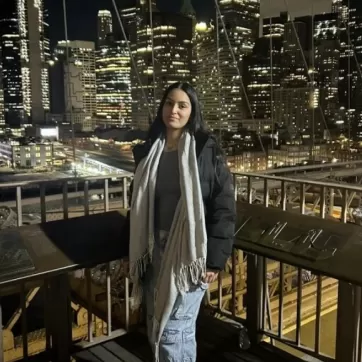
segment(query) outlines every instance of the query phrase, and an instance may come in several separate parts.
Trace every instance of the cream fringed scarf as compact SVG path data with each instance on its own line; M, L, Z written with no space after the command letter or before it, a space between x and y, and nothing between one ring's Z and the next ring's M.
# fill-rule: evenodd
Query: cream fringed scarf
M158 279L155 290L154 340L155 358L158 362L158 345L166 324L170 317L174 304L179 293L187 292L192 284L197 284L206 271L207 236L206 232L204 208L199 177L199 172L197 163L195 138L185 131L179 143L179 161L181 197L176 210L164 254ZM153 145L147 156L142 160L137 168L134 178L134 185L130 217L130 276L133 283L132 299L134 309L140 307L142 296L141 278L145 273L148 263L152 263L152 255L154 243L154 206L157 172L160 158L164 149L164 140L158 139Z

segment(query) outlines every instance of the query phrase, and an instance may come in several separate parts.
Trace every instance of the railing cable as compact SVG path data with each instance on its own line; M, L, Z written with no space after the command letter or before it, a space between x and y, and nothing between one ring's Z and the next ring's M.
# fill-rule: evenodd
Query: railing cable
M73 115L72 94L71 96L72 89L70 81L70 71L69 48L68 28L67 23L67 13L66 0L63 0L63 14L64 28L64 32L66 47L66 57L67 71L68 95L67 100L68 108L70 119L72 138L72 149L74 166L75 176L76 174L76 160L75 137L75 131Z
M221 92L221 88L220 90L221 85L220 78L221 80L220 73L221 70L220 65L220 52L219 54L220 46L220 39L219 30L220 32L219 23L219 18L217 12L216 13L216 29L215 27L216 33L216 39L217 67L217 73L218 93L218 105L219 129L219 133L220 143L222 137L221 133L222 123L221 118L222 120L222 111Z
M273 33L272 26L272 17L269 18L269 23L270 49L270 104L271 124L272 137L271 140L271 147L272 151L274 148L274 108L273 110L274 104L274 93L273 80L274 82L273 75L273 36L272 31ZM272 9L272 0L269 0L269 4Z
M314 9L313 2L311 6L312 8L312 20L311 25L312 29L311 34L311 39L312 53L311 62L312 72L311 77L312 81L313 101L314 103L315 85L315 52L314 31ZM312 114L312 130L311 134L312 142L310 153L310 157L314 162L314 157L315 135L315 108L313 103ZM328 127L327 124L326 127Z
M153 120L156 116L156 81L155 64L154 43L154 37L153 16L153 9L152 0L149 0L149 15L150 23L151 41L151 45L152 49L151 51L153 74Z

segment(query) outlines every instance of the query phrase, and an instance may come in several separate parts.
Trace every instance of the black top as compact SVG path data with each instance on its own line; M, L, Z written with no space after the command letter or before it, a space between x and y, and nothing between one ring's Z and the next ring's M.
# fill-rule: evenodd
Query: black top
M232 177L227 165L226 161L214 137L204 132L198 132L195 137L200 181L205 210L206 227L208 239L207 256L207 267L210 269L222 270L231 254L233 245L236 219L236 207L233 183ZM134 147L133 151L136 167L139 163L148 153L152 145L149 141ZM129 222L127 226L122 233L129 233ZM131 198L132 196L132 185L131 183Z
M155 191L154 224L155 230L169 232L172 226L173 221L176 209L180 199L181 193L179 167L178 152L177 151L168 151L164 150L159 161Z

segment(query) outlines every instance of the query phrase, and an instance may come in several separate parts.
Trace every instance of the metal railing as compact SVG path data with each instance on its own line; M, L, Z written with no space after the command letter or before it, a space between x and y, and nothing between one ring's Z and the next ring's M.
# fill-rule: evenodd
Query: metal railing
M0 193L3 197L0 200L0 207L14 207L16 211L17 226L22 226L23 222L24 206L35 205L35 208L39 209L40 218L39 222L47 222L50 214L63 211L60 217L68 220L70 211L78 215L89 215L91 211L98 212L106 212L110 210L110 203L118 202L118 208L122 208L126 209L128 206L128 193L129 183L133 176L131 173L125 173L125 175L113 174L102 176L74 177L50 180L36 180L16 182L0 183ZM103 202L91 202L90 197L94 195L101 196ZM3 198L6 192L10 196L9 200ZM47 209L47 203L57 204ZM72 208L70 205L70 200L76 200ZM47 195L47 189L52 189L52 193ZM29 194L25 198L24 191ZM35 191L39 187L39 194ZM114 199L111 199L111 195L115 195ZM28 191L32 188L37 188L30 191ZM94 208L97 204L98 208Z
M292 346L293 352L298 351L326 361L348 362L352 359L343 359L333 352L327 357L324 352L325 346L321 343L322 315L330 310L337 308L337 294L341 284L336 280L314 275L308 271L261 257L257 257L262 270L262 276L260 283L263 292L258 303L263 304L261 322L257 327L257 334L262 340L271 342L277 348L286 349ZM15 208L17 214L15 226L23 226L24 209L36 199L41 222L49 221L54 212L65 219L75 216L88 215L92 212L108 212L114 202L115 208L128 207L127 192L131 174L126 176L114 175L1 184L0 190L12 190L16 197ZM322 182L305 179L247 173L249 174L234 174L235 195L238 201L249 203L260 203L266 207L277 207L283 210L302 214L312 213L321 218L331 217L338 218L344 223L353 219L352 205L359 205L362 187L328 182ZM129 288L128 279L123 277L124 284L120 286L118 277L113 278L115 266L112 262L95 268L86 269L71 277L71 289L76 292L77 300L71 300L73 315L73 324L72 340L82 347L125 333L131 322L128 294ZM0 291L4 295L15 291L20 294L20 303L9 322L5 325L0 338L6 361L11 361L37 353L42 350L51 351L51 342L47 327L51 311L48 306L52 303L44 303L45 329L33 331L36 338L29 331L27 310L35 296L42 288L45 298L53 298L51 280L44 279L38 283L16 285ZM251 256L239 250L234 250L233 255L224 272L219 275L219 281L210 286L209 297L210 307L217 313L239 321L248 322L248 311L244 298L248 291L248 260ZM314 332L313 345L309 346L304 345L302 332L304 320L314 321ZM29 186L39 186L39 195L30 194L23 198ZM102 200L94 203L89 199L92 194L103 195ZM124 320L122 328L113 327L111 322L115 321ZM359 288L355 289L356 306L360 300L360 292ZM262 192L253 188L254 182L264 186ZM119 292L120 288L125 302L119 306ZM21 320L21 327L17 333L13 331L14 326ZM53 188L53 195L46 194L49 188ZM9 200L2 200L2 204L8 207ZM334 342L337 348L342 344L339 340ZM99 301L94 299L94 295L102 296ZM54 193L54 183L60 194ZM360 340L354 335L356 346ZM70 190L76 183L77 187L75 191ZM57 204L49 208L48 202ZM357 307L354 315L359 316ZM76 199L76 205L69 202Z
M0 309L0 319L3 327L0 331L0 345L1 361L15 361L21 359L27 360L28 357L45 351L56 360L60 357L54 349L54 327L60 335L71 326L70 339L75 347L85 348L91 345L121 336L128 332L130 315L129 304L129 286L128 279L124 278L124 292L122 300L118 294L114 296L112 292L111 263L107 263L105 267L106 273L106 282L104 288L105 307L106 313L104 315L93 309L94 300L92 295L93 281L91 275L92 269L84 269L85 278L80 282L86 292L86 299L79 301L71 300L69 291L67 287L68 273L64 273L56 278L48 278L29 284L22 283L12 286L10 294L14 296L17 291L19 298L19 305L5 322L3 312L10 304L3 304L7 293L1 293L2 299ZM28 311L37 295L41 296L43 311L44 327L34 329L34 323L30 321L34 316L33 312ZM124 317L122 323L117 319L116 324L112 324L115 319L112 314L114 301L117 297L117 302L123 310ZM61 320L59 315L54 315L54 308L60 304L71 307L71 311L65 319ZM36 318L40 318L38 310ZM64 348L68 354L70 349Z
M327 315L336 321L336 317L331 312L337 309L341 294L340 284L337 280L313 274L306 270L274 260L269 260L264 257L247 254L235 249L224 273L219 274L219 281L210 286L209 297L209 306L218 314L246 324L253 329L248 320L248 312L244 297L248 292L248 263L257 261L261 277L258 282L261 286L260 300L253 301L261 306L261 323L257 326L256 335L253 339L267 341L281 349L300 357L306 354L319 360L344 362L351 361L345 352L350 346L341 346L345 342L340 340L341 330L322 330L331 338L323 344L321 340L322 326L322 316ZM261 204L265 207L276 207L289 212L314 215L323 219L329 217L333 220L344 223L357 221L352 210L360 205L362 186L328 182L323 182L299 178L247 173L234 173L235 198L240 202ZM358 300L354 306L354 315L360 316L360 287L353 287L353 292ZM361 346L358 321L353 337L356 346ZM309 322L308 333L312 330L314 337L301 335L305 321ZM354 361L361 361L361 354L355 346L355 357ZM258 190L253 189L253 183L258 184ZM260 191L260 183L264 185ZM343 327L343 320L339 323ZM329 327L334 324L329 322ZM336 346L335 350L330 346Z
M64 353L70 353L66 348L62 349L59 345L65 346L64 341L55 341L58 332L64 336L64 332L71 326L69 338L73 347L84 347L117 337L127 332L131 318L129 306L129 282L124 269L128 266L117 260L90 268L83 269L70 273L66 272L60 273L55 277L44 275L42 279L16 283L0 288L1 301L0 310L0 322L3 327L0 331L0 361L13 361L21 359L27 360L29 356L45 351L49 356L56 355L55 360ZM3 198L0 202L0 211L3 217L0 221L0 229L23 226L27 208L31 207L40 217L34 221L44 223L48 221L106 212L112 209L128 208L128 190L131 174L115 175L8 183L0 184L0 192L2 196L9 195L9 200ZM43 311L39 318L43 319L43 326L39 328L39 322L32 322L34 314L28 311L34 303L39 303L40 298ZM19 305L13 311L14 301L7 305L5 296L19 295ZM71 309L64 312L63 316L56 316L55 306ZM99 200L91 201L91 195L101 196ZM11 203L14 194L16 203ZM101 300L96 300L95 296L101 296ZM47 194L47 190L51 190L51 195ZM55 352L54 342L58 346ZM65 314L70 318L64 318Z

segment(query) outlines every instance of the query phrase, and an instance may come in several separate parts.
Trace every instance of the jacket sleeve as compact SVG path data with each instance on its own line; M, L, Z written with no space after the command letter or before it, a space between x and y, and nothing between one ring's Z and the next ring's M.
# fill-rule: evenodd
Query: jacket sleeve
M208 203L206 215L206 225L208 238L207 257L207 269L223 270L228 258L231 256L234 238L236 218L236 206L233 182L232 176L224 157L218 157L216 161L214 186L213 187L212 194Z

